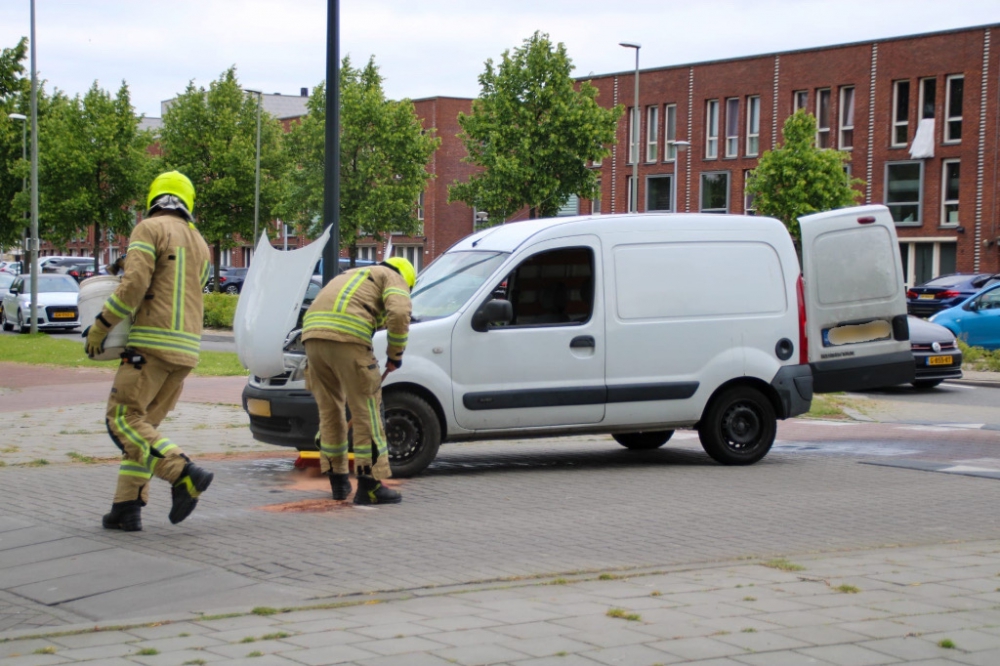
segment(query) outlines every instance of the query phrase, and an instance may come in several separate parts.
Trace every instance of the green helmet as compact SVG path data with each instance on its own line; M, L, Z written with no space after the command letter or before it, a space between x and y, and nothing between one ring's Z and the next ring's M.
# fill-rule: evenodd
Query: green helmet
M189 213L193 214L195 199L195 190L190 180L184 175L177 171L169 171L161 174L155 178L151 185L147 199L147 210L151 207L155 199L164 194L171 194L180 199L186 207Z
M416 283L416 271L410 261L403 257L393 256L385 260L384 263L396 269L407 283L411 290Z

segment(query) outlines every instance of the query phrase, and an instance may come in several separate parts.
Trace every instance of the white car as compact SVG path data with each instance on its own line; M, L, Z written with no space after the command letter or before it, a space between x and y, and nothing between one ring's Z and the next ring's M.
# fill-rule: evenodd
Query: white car
M66 275L43 274L38 276L37 324L39 330L65 329L69 330L80 326L78 303L79 293L79 285L74 279ZM16 277L3 298L0 313L0 324L5 331L11 331L16 324L22 333L30 332L31 282L31 275L22 275Z

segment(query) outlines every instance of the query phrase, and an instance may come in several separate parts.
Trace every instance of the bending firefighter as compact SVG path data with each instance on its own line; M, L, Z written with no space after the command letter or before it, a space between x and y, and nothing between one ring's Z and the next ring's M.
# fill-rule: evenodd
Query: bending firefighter
M399 493L382 485L381 481L391 476L386 439L381 414L381 373L372 349L372 335L383 326L387 329L387 373L401 366L408 335L411 308L410 293L417 277L411 262L401 257L391 257L379 265L349 270L330 281L315 299L304 317L302 337L307 355L307 382L318 404L320 420L320 459L322 472L329 475L334 500L345 500L351 492L348 462L348 426L345 413L345 401L352 416L354 454L358 485L354 504L378 504L399 503L402 499Z
M184 380L198 362L203 321L203 288L208 278L210 253L206 243L193 224L194 188L188 178L176 171L161 174L152 183L148 197L146 218L134 228L130 240L121 284L107 300L95 321L85 332L88 355L100 354L109 330L122 319L131 318L133 322L108 401L106 423L111 438L123 453L111 512L102 517L104 528L141 531L141 508L147 504L151 476L160 477L172 485L171 523L180 523L194 510L200 494L210 485L214 475L194 465L178 446L158 432L159 424L176 405Z

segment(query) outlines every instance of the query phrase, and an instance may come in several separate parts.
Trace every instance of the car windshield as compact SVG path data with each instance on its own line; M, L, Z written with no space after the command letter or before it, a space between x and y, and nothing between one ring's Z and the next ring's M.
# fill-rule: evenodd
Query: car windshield
M507 253L480 251L451 252L440 256L419 275L411 296L413 305L412 319L416 321L447 317L457 311L482 285L485 281L507 257Z
M919 286L928 287L951 287L957 285L966 280L969 276L957 275L952 275L948 276L943 276L932 280Z
M66 292L79 292L79 286L77 282L71 278L60 276L50 276L40 275L38 278L38 291L41 293ZM26 291L30 289L30 279L25 277L24 286Z

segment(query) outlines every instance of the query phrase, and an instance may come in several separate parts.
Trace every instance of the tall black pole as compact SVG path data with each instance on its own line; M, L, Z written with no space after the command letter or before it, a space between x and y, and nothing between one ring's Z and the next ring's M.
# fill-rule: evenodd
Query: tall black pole
M325 163L324 186L324 206L323 211L324 227L330 227L330 237L323 253L323 284L327 283L334 278L339 269L340 239L339 223L340 193L339 173L340 169L339 97L339 0L328 0L327 62L326 73Z

